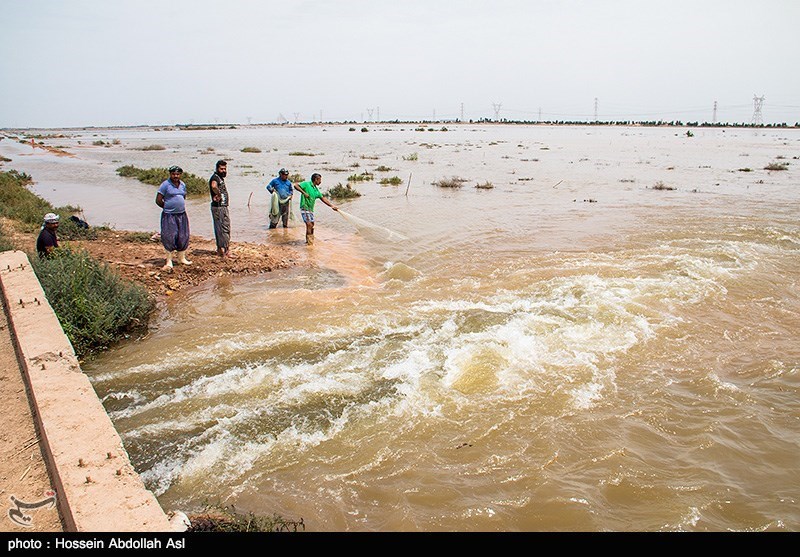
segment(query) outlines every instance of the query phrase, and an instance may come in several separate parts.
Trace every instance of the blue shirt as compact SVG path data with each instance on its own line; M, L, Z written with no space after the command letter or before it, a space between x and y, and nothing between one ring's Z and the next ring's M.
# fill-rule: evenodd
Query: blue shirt
M267 191L271 193L276 191L282 200L292 195L293 191L292 182L289 180L283 180L279 177L275 177L266 187Z
M164 203L163 212L170 214L179 214L185 212L185 206L186 186L181 180L178 188L171 182L168 178L159 187L158 192L162 194L164 198Z

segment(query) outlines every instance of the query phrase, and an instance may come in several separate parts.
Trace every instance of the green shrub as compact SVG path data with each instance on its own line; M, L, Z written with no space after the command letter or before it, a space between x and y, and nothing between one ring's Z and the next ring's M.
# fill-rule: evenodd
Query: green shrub
M487 181L483 183L484 184L478 183L475 188L482 189L492 189L495 187L494 186L491 182Z
M349 182L368 181L372 181L374 179L374 175L368 172L365 172L361 174L354 174L348 177L347 180Z
M765 170L776 171L788 170L788 163L771 163L764 167Z
M391 168L384 165L380 165L374 170L377 172L387 172L392 171L397 169L395 169Z
M104 349L139 329L145 329L147 319L154 306L154 302L144 287L125 279L106 264L92 258L86 251L60 248L52 258L41 259L37 256L31 256L33 267L46 295L78 357L82 359Z
M396 176L394 176L390 178L385 178L381 179L379 183L382 185L399 185L403 183L402 179Z
M360 197L361 195L358 191L351 187L349 183L345 185L338 183L336 186L328 190L326 194L329 197L335 199L347 199L351 198Z
M314 153L298 151L294 151L287 154L290 156L308 156L312 157L317 155Z
M305 179L302 174L298 173L296 173L289 176L289 180L293 183L299 183L305 181Z
M407 156L402 156L403 160L410 161L414 161L418 160L418 154L415 152Z
M151 145L143 147L137 149L135 150L146 151L157 151L166 150L166 147L160 145L154 144L156 145Z
M141 169L131 165L126 165L117 169L117 173L121 176L126 177L133 177L144 183L155 186L160 186L165 180L169 178L169 172L167 168L159 168ZM187 196L191 196L208 195L208 184L205 179L190 173L184 172L181 177L187 188Z
M246 153L259 153L263 152L259 148L255 147L245 147L241 149L241 152Z
M26 174L12 170L8 172L0 172L0 215L18 221L23 229L29 232L37 230L42 224L44 215L51 212L57 214L61 217L58 233L59 238L68 239L96 239L96 231L94 227L86 229L77 226L69 217L81 209L71 206L55 207L47 201L30 191L26 186L32 182L31 177Z

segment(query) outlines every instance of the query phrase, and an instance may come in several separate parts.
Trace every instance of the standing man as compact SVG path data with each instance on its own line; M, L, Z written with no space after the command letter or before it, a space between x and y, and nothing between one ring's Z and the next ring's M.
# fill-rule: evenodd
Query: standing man
M314 207L316 199L320 199L325 204L332 208L335 211L340 210L322 195L319 186L322 181L320 173L313 173L310 181L305 181L298 184L294 184L294 188L302 194L300 202L300 209L302 218L306 225L306 241L307 245L314 245L314 225L315 221L314 214Z
M225 178L227 174L227 164L225 160L217 160L215 171L209 179L209 186L211 198L211 211L218 255L223 258L229 258L230 228L230 223L228 203L228 194L225 182Z
M186 259L186 251L188 247L190 233L189 222L185 209L186 186L181 179L183 171L179 166L171 166L169 170L169 178L160 185L155 200L156 204L163 209L161 216L161 240L166 252L166 263L162 269L166 271L173 269L173 251L177 251L178 262L185 265L191 265L191 261Z
M266 188L269 193L278 195L278 214L274 214L270 211L270 223L269 228L273 229L277 227L279 220L282 220L283 228L287 228L293 190L292 182L288 178L288 172L285 168L281 168L277 177L270 181Z
M44 217L44 222L36 242L36 248L40 258L48 258L58 246L57 232L60 216L54 213L47 213Z

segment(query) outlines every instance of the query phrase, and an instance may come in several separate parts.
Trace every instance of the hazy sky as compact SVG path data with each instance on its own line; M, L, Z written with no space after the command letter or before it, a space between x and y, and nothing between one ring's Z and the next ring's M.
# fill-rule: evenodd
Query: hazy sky
M764 96L763 122L800 122L800 75L795 58L800 51L800 1L796 0L395 0L0 0L0 127L39 127L248 122L339 120L461 118L494 118L525 119L593 119L596 105L598 119L668 119L711 121L716 100L718 122L751 122L755 95Z

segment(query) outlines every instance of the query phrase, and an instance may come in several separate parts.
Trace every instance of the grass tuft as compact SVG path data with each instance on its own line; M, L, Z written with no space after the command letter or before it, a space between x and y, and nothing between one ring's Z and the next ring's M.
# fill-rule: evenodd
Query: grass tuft
M453 177L432 182L436 186L444 188L458 188L462 187L464 183L468 181L467 179L454 176Z

